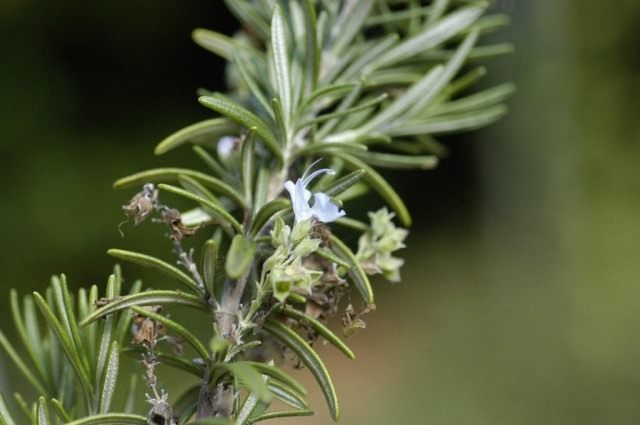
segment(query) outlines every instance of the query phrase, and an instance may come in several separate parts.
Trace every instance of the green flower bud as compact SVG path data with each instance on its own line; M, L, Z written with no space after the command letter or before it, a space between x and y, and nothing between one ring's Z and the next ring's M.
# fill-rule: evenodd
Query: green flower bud
M291 241L294 245L300 243L304 239L309 237L310 231L312 226L312 222L311 218L306 220L303 220L295 223L292 231L290 237Z
M291 230L289 226L285 224L284 220L280 217L277 217L275 221L274 226L270 233L272 240L272 245L276 248L283 246L288 246L291 234Z
M380 273L388 280L392 282L396 282L400 280L399 270L404 263L402 259L390 255L395 251L405 247L404 240L409 232L405 229L396 227L392 220L395 214L389 212L385 207L375 212L369 212L369 216L371 223L370 229L360 237L358 251L356 255L360 261L365 271L369 274L375 274Z

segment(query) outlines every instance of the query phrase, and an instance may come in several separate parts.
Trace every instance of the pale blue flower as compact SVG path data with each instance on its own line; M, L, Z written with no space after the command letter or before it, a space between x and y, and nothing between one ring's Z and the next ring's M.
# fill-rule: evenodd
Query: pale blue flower
M313 194L314 200L313 206L308 205L312 195L312 193L306 188L315 178L322 174L334 175L334 171L326 168L317 170L307 175L314 163L305 172L301 178L297 180L295 184L291 181L285 182L284 187L289 193L291 198L292 206L296 222L299 222L314 217L318 220L325 223L332 222L345 215L344 210L340 210L339 207L327 194L320 192Z

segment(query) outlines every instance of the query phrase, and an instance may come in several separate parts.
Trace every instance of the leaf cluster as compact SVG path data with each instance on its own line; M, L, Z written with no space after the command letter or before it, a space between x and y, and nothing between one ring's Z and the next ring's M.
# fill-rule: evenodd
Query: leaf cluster
M364 326L363 315L373 310L375 298L369 276L377 273L396 281L402 261L391 254L402 247L407 232L390 222L395 215L407 227L412 219L402 199L379 169L432 169L446 150L434 137L441 134L472 130L489 124L505 114L504 100L514 91L511 83L468 94L487 71L472 62L509 51L509 45L479 46L481 36L508 23L503 15L487 15L487 4L479 1L420 0L224 0L244 26L232 37L205 28L193 31L194 42L227 60L228 93L200 92L199 103L215 112L215 117L185 127L160 142L154 151L159 155L189 144L207 171L175 167L146 170L115 181L115 188L143 188L124 209L138 225L151 216L167 225L176 263L125 249L110 249L112 257L156 270L161 281L171 282L175 289L144 290L138 282L124 295L118 268L109 279L103 299L95 286L71 296L64 277L55 278L45 294L26 297L21 308L16 293L12 293L12 315L28 358L24 359L0 332L0 344L42 398L30 405L17 395L17 403L28 422L36 424L151 424L162 406L165 423L188 424L251 424L277 417L312 415L303 387L274 363L285 352L294 354L318 382L334 420L340 416L337 393L326 365L311 344L321 336L352 360L356 355L324 322L344 308L344 297L353 288L360 297L344 310L345 335ZM336 220L359 245L356 249L334 234L332 227L315 219L300 224L293 204L283 192L285 181L298 179L320 157L330 170L307 189L312 193L322 192L340 207L373 189L393 212L370 213L371 224L346 217ZM112 407L122 352L144 359L151 411L145 416L135 414L135 384L129 387L126 406ZM171 397L159 390L154 368L169 365L201 382ZM203 329L192 329L164 313L158 306L181 305L202 319ZM192 233L207 234L206 241L197 251L182 246ZM0 425L18 423L0 397ZM181 212L164 203L168 199L190 203L193 208ZM133 317L135 346L124 341Z

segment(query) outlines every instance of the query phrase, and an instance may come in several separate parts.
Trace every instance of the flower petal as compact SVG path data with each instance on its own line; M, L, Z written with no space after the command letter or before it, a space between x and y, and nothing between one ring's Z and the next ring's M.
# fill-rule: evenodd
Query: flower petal
M319 192L314 194L314 204L311 208L311 214L320 221L326 223L334 221L345 215L344 210L340 210L338 206L332 201L329 196L321 192Z
M305 174L302 179L302 182L305 187L307 186L318 176L325 173L331 175L335 174L336 173L332 170L327 168L322 168L324 169L320 169L313 172L307 176L305 172Z

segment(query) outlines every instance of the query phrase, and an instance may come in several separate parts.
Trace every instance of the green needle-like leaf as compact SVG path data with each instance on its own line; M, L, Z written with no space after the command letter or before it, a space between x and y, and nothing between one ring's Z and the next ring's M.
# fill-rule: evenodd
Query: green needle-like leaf
M348 357L351 359L355 359L355 355L349 347L327 327L319 321L289 306L282 309L277 310L279 313L288 317L301 321L301 322L310 326L314 329L329 342L341 351Z
M239 382L243 386L255 394L262 401L266 403L270 402L273 397L266 384L262 378L259 372L246 362L238 362L234 363L228 363L215 366L226 370L234 376Z
M306 389L293 378L287 374L279 368L270 365L266 363L249 361L245 363L249 364L259 372L264 375L268 376L273 379L281 382L286 385L290 387L298 393L304 396L307 394Z
M339 78L340 81L350 81L359 76L363 68L380 56L385 54L399 39L399 34L390 34L380 39L377 39L367 44L360 57L353 61L344 72L342 72ZM370 83L369 75L364 74L365 80Z
M329 409L334 420L337 421L339 416L339 407L337 397L333 383L324 364L316 352L295 332L281 323L273 320L268 320L264 325L264 330L274 336L293 351L310 370L318 382L327 401Z
M114 317L109 316L104 319L102 326L102 332L100 342L98 349L98 355L95 367L95 381L98 385L102 381L105 365L107 364L113 338L113 325ZM107 284L107 288L106 295L107 299L113 299L115 296L115 276L111 275ZM86 329L89 330L93 329L97 326L90 326Z
M320 247L314 252L319 256L334 263L339 266L344 267L348 270L352 268L353 264L342 258L338 256L328 249L323 247Z
M337 143L323 142L325 143L314 143L306 146L297 151L293 156L295 158L310 155L317 155L321 156L326 155L330 156L334 150L339 150L351 152L354 151L366 151L368 146L358 143L341 142Z
M184 189L213 203L218 205L223 206L223 204L217 196L216 196L202 184L198 181L188 176L183 175L178 177L178 180L180 184Z
M216 290L215 286L216 278L216 270L218 258L218 246L215 240L211 239L206 241L203 248L202 267L203 273L203 277L207 290L211 296L215 296Z
M50 414L48 408L46 401L44 397L40 397L38 401L37 410L37 425L52 425Z
M249 417L263 413L269 406L265 403L261 402L255 394L256 393L249 393L245 399L241 407L234 409L238 412L236 416L235 425L246 425Z
M125 296L114 300L90 314L80 322L80 326L83 327L109 314L135 306L141 306L169 304L185 305L209 312L208 304L199 297L174 290L153 290L144 292Z
M305 20L305 39L306 43L305 50L306 89L307 93L313 92L316 87L320 69L320 62L321 52L318 45L317 34L317 19L315 6L313 0L302 0L301 5Z
M188 373L198 378L202 378L204 374L204 369L196 365L192 362L184 358L165 353L156 352L155 354L158 360L164 365L170 366ZM140 354L147 352L142 346L131 346L123 349L122 353L136 359L140 359Z
M282 160L282 152L275 136L266 123L254 114L243 107L219 94L211 96L201 96L198 101L205 106L219 113L228 117L248 129L255 128L256 133L261 137L267 147L278 159Z
M515 86L510 83L506 83L460 99L441 105L439 105L435 111L439 115L468 112L491 106L503 101L515 91Z
M34 365L38 381L42 380L46 381L47 374L44 365L44 357L41 350L41 338L37 329L37 320L33 317L25 322L22 317L19 305L18 294L16 290L11 290L10 295L11 309L15 325L22 343L26 350L33 365ZM47 394L47 392L39 392L42 394Z
M408 226L411 224L411 217L404 203L400 197L387 181L371 167L362 161L350 155L336 152L336 156L342 159L347 167L353 170L364 170L363 180L370 184L372 188L376 190L385 201L394 209L403 225Z
M378 105L387 99L388 95L384 93L376 97L353 107L342 110L321 115L303 122L298 125L298 129L327 121L333 119L355 114L357 112L368 110Z
M242 225L230 214L221 206L207 199L201 197L178 187L165 184L159 184L157 188L178 195L191 200L197 202L215 213L238 232L242 232L243 230Z
M259 71L253 71L253 69L256 65L256 63L247 58L242 53L244 52L234 52L232 62L235 66L239 76L243 83L247 86L248 90L260 104L266 113L272 116L273 114L270 105L264 92L257 81L259 77L254 74Z
M353 155L361 159L370 165L376 166L381 168L400 169L418 169L429 170L435 168L438 164L439 161L437 156L433 155L400 155L368 151L366 152L353 152Z
M477 41L479 35L478 31L472 31L459 46L455 53L444 66L443 71L439 77L437 82L431 85L425 93L411 107L408 113L409 117L419 115L421 111L431 104L436 96L444 90L447 84L451 81L461 68Z
M220 162L213 157L207 150L202 147L198 145L193 145L192 149L197 156L214 172L217 176L222 177L226 176L227 172ZM183 179L186 175L180 175ZM206 174L202 174L203 176L207 176Z
M183 326L172 320L164 316L143 308L136 306L132 306L131 309L137 314L151 319L162 324L167 328L179 334L185 341L191 345L202 359L208 359L210 355L208 351L199 339Z
M351 83L346 84L334 84L320 87L304 100L299 109L299 112L305 112L309 107L315 103L320 103L327 106L335 102L338 97L343 94L352 91L359 84Z
M81 340L78 324L69 293L65 275L61 275L60 278L55 277L51 280L55 298L57 302L59 315L62 319L61 321L70 336L74 351L82 363L83 371L88 372L90 368L88 357Z
M359 262L351 250L338 238L334 235L331 235L331 241L334 249L341 255L345 257L352 262L353 266L352 268L348 270L348 274L354 284L360 293L364 301L368 304L374 304L374 295L368 277L360 265Z
M303 410L280 411L265 413L255 417L249 418L248 424L254 424L263 421L271 419L277 419L287 417L293 417L312 416L316 413L312 410L306 410L308 409Z
M389 133L395 136L401 136L421 134L438 134L449 133L472 130L483 127L496 121L506 114L507 108L502 105L498 105L491 108L464 114L456 114L449 116L436 117L431 119L413 122L408 122L404 125L390 130Z
M243 43L231 37L225 35L218 32L200 28L192 31L192 39L200 46L229 61L232 60L234 53L241 51L250 55L252 61L259 62L265 62L261 52L247 43Z
M141 186L150 182L155 182L176 181L182 176L186 176L191 177L218 193L222 195L226 196L240 206L246 206L243 197L235 189L219 179L198 171L180 168L158 168L137 173L120 179L115 182L114 187L118 189L130 187Z
M24 416L25 419L31 423L35 422L35 414L31 411L29 406L20 393L16 393L13 394L15 402L20 411ZM34 402L33 406L37 405Z
M138 415L115 413L96 415L82 419L77 420L64 424L67 425L147 425L147 420L145 417Z
M1 425L17 425L17 424L10 413L3 395L0 392L0 421Z
M271 101L271 107L273 111L277 132L279 136L281 141L286 145L289 141L290 133L288 126L288 120L286 117L286 113L282 106L281 101L277 98L273 98Z
M225 265L225 270L229 278L236 280L245 275L253 261L253 256L257 247L256 242L241 235L236 235L233 239L226 258Z
M276 4L274 8L271 24L271 51L273 55L273 61L275 73L275 79L277 87L277 92L284 111L285 126L288 127L291 117L293 105L292 83L291 78L290 60L288 50L288 41L287 28L280 7Z
M255 134L253 130L250 130L243 144L241 154L241 167L242 181L244 196L248 204L252 203L255 169L256 154L255 147Z
M337 21L333 27L333 32L331 36L333 44L332 53L336 56L341 54L359 33L366 20L370 14L375 2L374 0L358 0L360 1L342 2L343 6Z
M201 419L194 422L190 423L190 425L235 425L231 420L224 418L208 418L204 419Z
M269 32L269 25L267 21L259 12L253 2L248 2L245 0L224 0L227 6L236 17L259 35L263 39L267 39Z
M116 386L119 368L119 347L117 341L113 341L104 376L100 400L99 413L105 414L109 411L114 392Z
M438 65L432 69L420 80L414 84L403 94L369 121L361 128L353 132L357 134L364 134L370 131L382 128L389 123L395 121L411 108L415 107L416 103L421 103L435 96L437 92L434 88L444 73L444 66Z
M432 25L427 25L423 32L404 41L388 51L366 67L366 72L404 60L417 55L446 41L474 23L480 17L486 8L479 5L461 8L447 15Z
M188 275L176 267L157 258L145 254L118 249L111 249L106 252L111 256L133 263L138 264L155 269L177 280L190 290L197 294L202 294L202 288L199 288L197 283Z
M297 409L304 409L308 408L308 404L304 398L299 394L287 386L283 384L278 381L274 381L270 380L267 384L268 388L275 397L288 405Z
M73 369L80 383L84 393L87 404L91 404L91 386L87 371L72 341L71 335L66 331L45 300L39 293L34 292L33 297L41 313L55 334L63 349L67 358Z
M258 212L253 220L249 234L253 237L256 237L265 224L270 220L278 213L291 208L291 202L288 200L283 198L279 198L265 204Z
M204 143L208 145L215 146L219 138L225 135L237 133L238 125L226 118L216 118L199 122L186 127L174 133L163 140L157 145L154 151L156 155L161 155L184 144L189 142L194 143Z
M64 407L62 403L58 400L54 398L51 402L54 408L54 410L56 414L63 423L67 423L72 421L71 417Z
M365 174L365 170L356 170L332 182L322 191L329 196L338 196L357 183Z
M114 340L118 341L121 346L125 346L125 337L130 335L130 327L132 319L130 315L125 314L121 314L119 318L115 327ZM139 279L133 283L133 284L129 292L129 296L141 293L142 287L142 283ZM85 318L89 316L87 315Z

